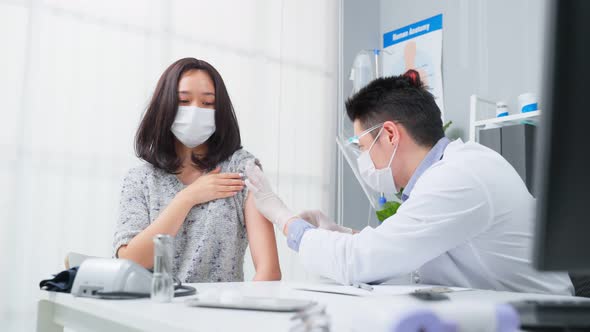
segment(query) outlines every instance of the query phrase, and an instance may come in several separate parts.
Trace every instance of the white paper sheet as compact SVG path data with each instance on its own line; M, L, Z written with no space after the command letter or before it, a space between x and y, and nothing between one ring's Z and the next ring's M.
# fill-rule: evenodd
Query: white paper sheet
M315 284L301 283L303 284L295 284L291 287L296 290L317 292L356 296L372 296L395 295L406 295L415 292L416 290L425 289L436 287L440 287L442 286L430 285L372 285L373 291L363 289L350 286L326 283L326 284L321 283ZM468 288L452 287L446 287L454 292L457 291L462 291L469 290Z

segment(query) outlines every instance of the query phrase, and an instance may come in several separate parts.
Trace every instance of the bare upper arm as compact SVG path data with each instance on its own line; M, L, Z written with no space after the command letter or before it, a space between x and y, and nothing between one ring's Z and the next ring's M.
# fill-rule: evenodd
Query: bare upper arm
M266 219L256 208L254 199L249 193L245 200L244 209L244 214L245 222L250 249L253 261L258 275L259 271L263 271L271 279L280 279L280 269L278 257L274 227L271 222Z

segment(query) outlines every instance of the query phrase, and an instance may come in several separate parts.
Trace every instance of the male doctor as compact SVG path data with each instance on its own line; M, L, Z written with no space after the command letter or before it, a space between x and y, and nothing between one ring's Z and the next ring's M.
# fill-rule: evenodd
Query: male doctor
M413 273L415 283L443 285L495 290L573 295L573 287L567 273L544 273L536 271L531 265L531 252L535 201L514 168L499 154L475 142L449 141L444 135L440 112L433 97L421 83L418 73L412 70L403 75L376 79L346 102L347 114L353 123L356 136L349 148L359 147L358 169L365 182L376 191L392 194L403 188L402 204L396 213L376 228L368 227L359 232L337 225L319 211L292 212L273 191L261 169L254 165L247 168L247 185L253 193L258 209L287 235L288 246L299 253L302 263L306 269L344 284L361 283L379 283L398 276Z

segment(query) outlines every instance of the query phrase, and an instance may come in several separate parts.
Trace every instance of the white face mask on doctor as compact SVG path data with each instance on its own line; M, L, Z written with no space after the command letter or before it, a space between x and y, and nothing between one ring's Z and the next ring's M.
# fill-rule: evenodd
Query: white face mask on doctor
M193 106L179 106L175 119L171 127L171 131L180 142L189 148L193 148L204 143L212 136L216 129L215 120L215 110Z
M362 152L357 159L357 163L360 174L363 179L373 190L387 194L397 194L399 191L395 184L393 173L391 167L392 161L395 155L399 142L395 147L392 155L389 161L388 166L382 169L376 169L370 155L370 151L376 143L384 129L381 126L381 128L368 150ZM371 128L369 130L359 136L359 138L371 132ZM372 128L373 130L377 128Z

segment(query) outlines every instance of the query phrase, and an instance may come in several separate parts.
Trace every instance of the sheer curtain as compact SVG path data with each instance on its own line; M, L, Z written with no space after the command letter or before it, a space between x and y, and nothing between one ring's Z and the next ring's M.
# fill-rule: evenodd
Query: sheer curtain
M241 126L244 147L258 157L284 201L294 209L317 208L333 213L335 154L333 139L335 131L337 74L337 25L339 1L287 0L210 1L176 0L77 1L65 0L0 0L0 181L0 246L2 255L0 281L4 288L0 300L0 325L15 330L32 328L39 280L62 269L64 256L71 251L100 256L109 256L117 209L121 178L127 169L139 163L133 153L133 135L160 73L177 58L191 56L207 60L218 69L226 82ZM311 278L301 268L295 255L287 249L282 234L277 234L283 276L287 281ZM247 280L254 275L248 252L245 267Z

